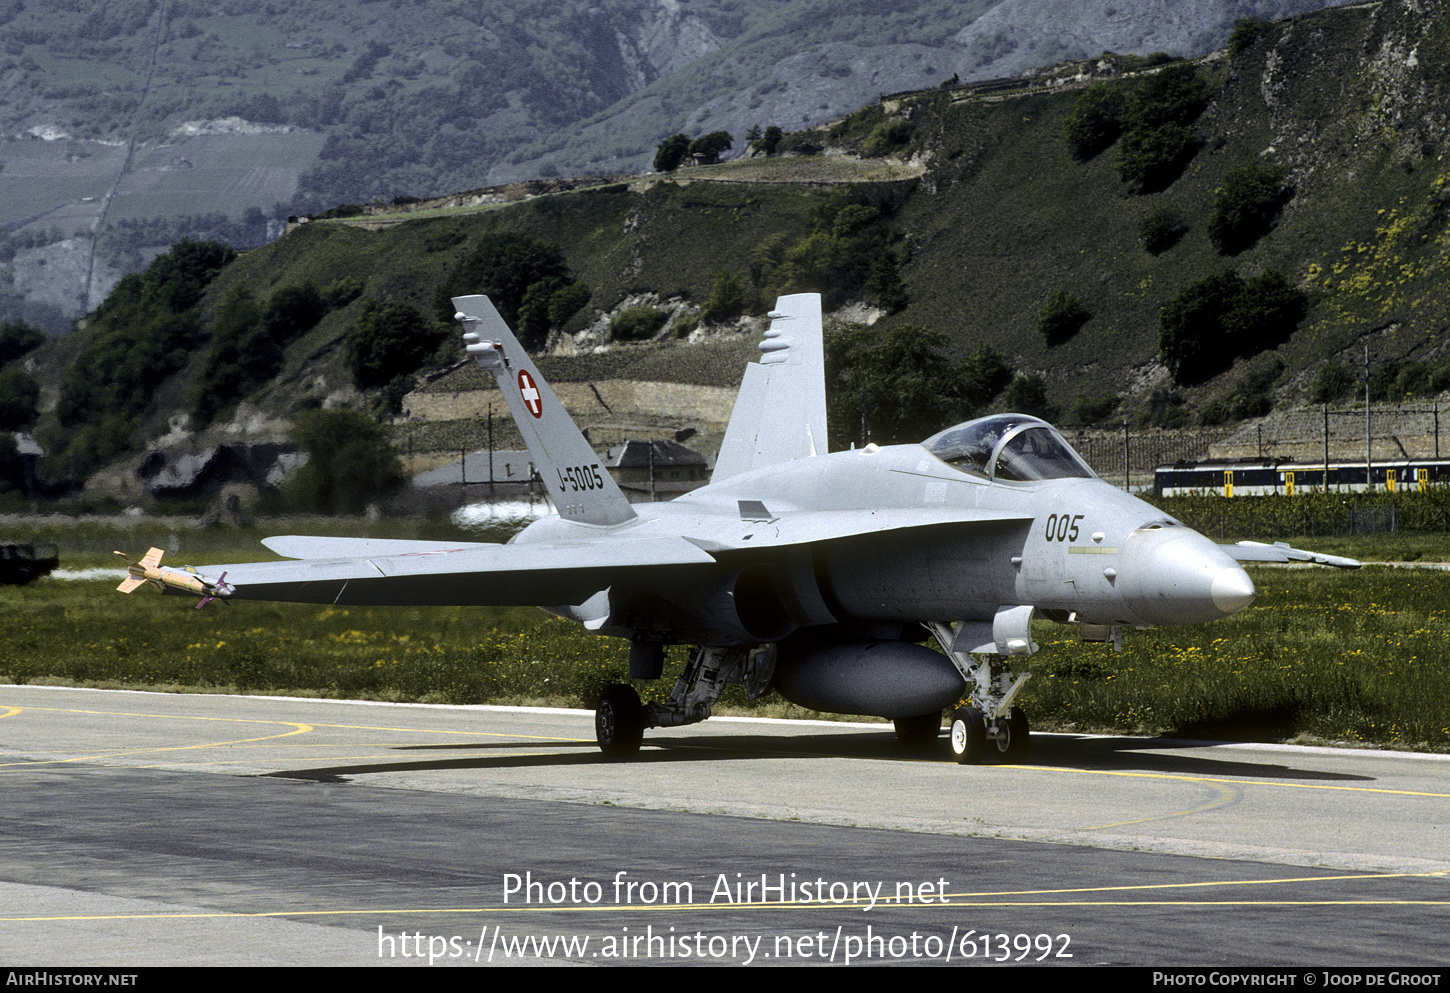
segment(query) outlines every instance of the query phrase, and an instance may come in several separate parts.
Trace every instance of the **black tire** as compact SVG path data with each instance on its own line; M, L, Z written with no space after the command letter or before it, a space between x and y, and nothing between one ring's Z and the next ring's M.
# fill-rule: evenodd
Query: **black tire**
M641 746L644 727L644 710L637 693L632 687L621 684L611 684L604 689L596 713L596 739L603 754L610 759L623 759L635 755Z
M979 764L986 754L986 731L984 718L980 711L973 707L966 706L957 708L953 714L950 736L951 749L957 762L964 765Z
M941 727L941 713L938 711L927 714L897 718L893 721L895 732L899 742L905 747L915 750L923 750L936 743Z
M1007 739L998 739L996 743L999 761L1003 763L1016 763L1024 760L1029 749L1030 727L1027 717L1021 708L1013 706L1007 720L1000 725L1007 733Z

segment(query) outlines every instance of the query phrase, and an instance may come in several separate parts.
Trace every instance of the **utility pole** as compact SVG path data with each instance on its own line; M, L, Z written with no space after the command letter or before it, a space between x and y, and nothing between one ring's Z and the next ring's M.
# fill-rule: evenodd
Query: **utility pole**
M1367 341L1364 345L1365 414L1365 439L1366 479L1366 492L1373 491L1374 485L1372 472L1371 431L1370 402L1370 370Z
M1122 422L1123 432L1124 483L1125 492L1130 492L1130 464L1129 460L1130 456L1129 441L1129 423L1126 419Z

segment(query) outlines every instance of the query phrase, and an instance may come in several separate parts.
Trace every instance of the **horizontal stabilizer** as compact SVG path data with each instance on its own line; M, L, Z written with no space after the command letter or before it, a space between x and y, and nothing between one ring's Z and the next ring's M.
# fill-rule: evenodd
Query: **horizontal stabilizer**
M1294 548L1283 542L1276 542L1271 545L1252 541L1241 541L1236 544L1218 546L1238 561L1275 562L1281 563L1294 562L1309 562L1341 568L1359 568L1362 563L1350 558L1319 553Z

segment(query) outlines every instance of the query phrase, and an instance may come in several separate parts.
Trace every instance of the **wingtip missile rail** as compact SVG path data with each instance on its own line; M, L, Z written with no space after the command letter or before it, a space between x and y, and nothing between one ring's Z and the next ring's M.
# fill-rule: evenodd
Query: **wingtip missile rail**
M186 568L176 569L161 567L164 551L154 547L138 562L118 550L114 552L127 563L128 577L117 587L118 591L129 594L142 585L148 583L155 586L164 593L173 592L193 595L199 597L198 609L215 600L230 595L233 589L225 580L225 574L214 584Z

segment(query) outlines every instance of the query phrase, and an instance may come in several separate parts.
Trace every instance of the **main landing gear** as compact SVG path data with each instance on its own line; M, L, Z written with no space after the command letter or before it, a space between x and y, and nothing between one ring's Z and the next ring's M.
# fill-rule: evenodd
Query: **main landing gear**
M664 703L643 704L632 686L613 683L605 687L595 714L596 739L603 754L610 759L626 759L638 753L645 728L684 725L700 722L711 716L711 709L728 683L746 683L748 697L753 700L768 690L775 664L775 650L773 644L755 649L697 647L674 687L670 699Z
M645 710L634 687L621 684L611 684L603 691L595 716L596 736L600 749L606 757L613 759L626 758L636 753L640 747L645 726Z

